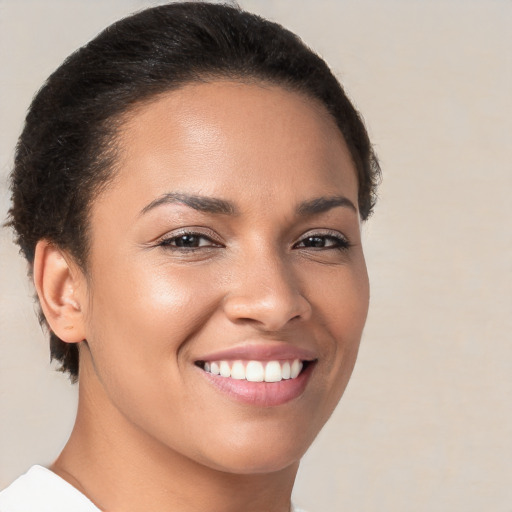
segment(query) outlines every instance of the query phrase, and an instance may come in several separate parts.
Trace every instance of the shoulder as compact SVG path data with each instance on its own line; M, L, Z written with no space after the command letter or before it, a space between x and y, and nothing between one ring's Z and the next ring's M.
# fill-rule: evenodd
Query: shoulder
M0 512L68 512L72 510L76 512L100 512L98 508L80 492L64 480L51 471L41 466L33 466L29 471L17 479L7 488L0 493Z
M68 512L72 510L76 512L101 512L94 504L74 487L51 471L41 466L33 466L29 471L17 479L7 488L0 492L0 512ZM298 508L292 506L292 512L306 512Z

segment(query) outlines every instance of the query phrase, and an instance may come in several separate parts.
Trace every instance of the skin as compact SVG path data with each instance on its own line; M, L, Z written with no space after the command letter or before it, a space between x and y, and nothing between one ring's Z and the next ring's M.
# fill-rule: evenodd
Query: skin
M220 81L184 86L136 109L121 128L116 178L93 203L91 214L91 249L85 276L68 254L42 240L37 247L34 272L35 282L48 322L60 338L71 343L80 342L80 396L76 425L69 442L52 469L82 491L101 509L131 511L252 511L287 512L298 462L331 414L344 391L354 366L368 307L369 287L361 242L356 173L343 137L323 106L301 95L275 86ZM303 394L279 406L265 407L242 403L217 390L194 363L201 355L249 342L259 344L288 344L312 351L317 359ZM177 201L154 203L168 193L192 194L230 201L236 214L202 212ZM306 215L297 213L298 204L341 195L349 201ZM184 228L200 234L200 246L193 250L175 246Z

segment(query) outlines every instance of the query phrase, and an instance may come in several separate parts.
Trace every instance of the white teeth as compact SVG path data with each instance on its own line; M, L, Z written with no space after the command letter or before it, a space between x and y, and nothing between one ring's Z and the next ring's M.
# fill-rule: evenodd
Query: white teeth
M295 359L297 360L294 360L291 366L291 370L290 377L293 379L297 377L302 369L303 363L299 360Z
M231 369L231 378L239 380L244 380L246 377L246 372L243 363L240 361L235 361Z
M265 370L265 382L278 382L282 380L282 375L281 366L278 361L271 361L266 364Z
M229 365L227 361L221 361L220 364L220 375L223 377L230 377L231 373L231 370Z
M264 362L253 360L244 362L240 360L234 361L213 361L205 362L203 367L204 371L223 377L230 377L237 380L246 380L252 382L278 382L282 380L294 379L298 377L303 367L303 362L298 359L288 361L276 361L278 360Z
M281 370L283 379L290 379L291 373L291 367L289 362L287 360L283 365Z
M249 361L247 364L245 371L246 371L246 380L252 382L260 382L264 381L264 369L262 363L258 361Z

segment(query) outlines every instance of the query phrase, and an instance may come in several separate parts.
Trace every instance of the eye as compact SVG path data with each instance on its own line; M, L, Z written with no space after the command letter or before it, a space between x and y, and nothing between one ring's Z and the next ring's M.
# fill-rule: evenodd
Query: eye
M312 233L314 234L307 235L294 245L294 248L302 248L320 250L327 250L332 249L347 250L351 245L347 238L339 233Z
M220 247L221 245L204 234L192 232L184 232L177 235L168 237L161 240L158 245L162 247L179 250L191 250L205 248Z

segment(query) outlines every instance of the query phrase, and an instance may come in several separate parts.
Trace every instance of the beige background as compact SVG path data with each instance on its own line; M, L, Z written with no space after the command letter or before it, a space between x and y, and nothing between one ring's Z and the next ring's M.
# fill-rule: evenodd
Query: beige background
M382 163L385 176L375 217L364 227L367 256L372 283L371 310L356 371L342 403L304 460L295 488L296 501L312 512L356 511L361 512L443 512L512 511L512 157L512 2L508 0L424 1L242 0L240 5L278 21L297 32L330 63L365 116ZM76 390L49 367L46 342L37 324L24 264L10 240L10 233L3 229L0 242L0 489L33 463L50 463L64 442L72 424ZM0 123L0 215L3 219L8 206L6 180L24 113L35 90L64 57L117 18L153 1L0 0Z

